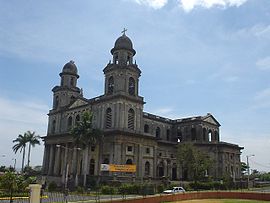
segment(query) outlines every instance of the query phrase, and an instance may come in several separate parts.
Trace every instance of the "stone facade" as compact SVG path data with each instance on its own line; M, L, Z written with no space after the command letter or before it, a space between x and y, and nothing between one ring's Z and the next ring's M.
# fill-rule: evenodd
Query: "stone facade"
M44 139L45 145L43 164L43 173L48 179L64 183L66 173L76 184L81 183L87 184L87 177L97 178L101 180L108 180L117 179L121 181L128 181L159 180L166 177L171 180L183 180L189 178L187 172L183 172L176 159L177 146L191 141L195 146L209 154L214 161L214 165L208 172L214 179L219 179L227 173L238 179L241 173L240 153L242 148L237 145L220 141L219 129L220 125L216 119L211 114L175 120L143 112L144 98L139 95L139 79L141 71L133 58L136 53L129 38L124 34L116 40L114 47L111 51L112 59L103 70L105 77L105 83L104 94L98 97L90 99L84 98L81 89L77 87L77 81L79 77L77 68L73 61L66 64L60 74L61 80L60 85L53 88L53 107L48 114L49 118L47 135ZM104 141L96 146L89 146L83 150L79 150L74 147L70 130L86 111L91 111L93 115L93 123L95 127L104 130ZM113 173L100 171L101 163L112 164L136 164L136 173Z

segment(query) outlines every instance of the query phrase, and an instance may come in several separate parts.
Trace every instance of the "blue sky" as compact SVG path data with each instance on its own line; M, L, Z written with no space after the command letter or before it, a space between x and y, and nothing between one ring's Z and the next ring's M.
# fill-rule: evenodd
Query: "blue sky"
M255 154L250 160L251 168L270 172L270 127L269 123L270 103L270 0L102 0L96 1L78 0L38 1L0 0L0 134L0 165L13 163L12 159L16 158L19 167L22 155L15 155L11 150L13 139L28 130L35 131L40 135L45 135L47 128L47 114L52 105L52 88L60 82L59 73L66 62L74 60L79 70L80 77L78 85L83 88L85 97L89 98L103 94L104 77L102 70L111 58L110 51L125 26L128 30L127 34L132 40L137 53L135 58L142 71L140 82L140 95L144 96L146 102L145 111L171 118L175 118L212 113L221 124L221 140L238 144L245 147L241 156L244 162L246 155ZM43 146L33 149L31 165L42 164Z

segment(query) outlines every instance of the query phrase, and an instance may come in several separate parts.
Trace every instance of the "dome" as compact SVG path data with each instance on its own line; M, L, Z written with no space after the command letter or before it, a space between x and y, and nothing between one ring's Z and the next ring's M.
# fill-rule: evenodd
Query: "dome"
M115 42L114 48L111 51L112 55L114 51L122 49L128 50L132 52L134 56L136 52L133 48L133 46L132 42L129 37L127 37L124 33L122 36L118 38Z
M65 64L63 68L62 73L68 73L77 75L78 71L76 66L74 62L74 61L71 60L71 61Z

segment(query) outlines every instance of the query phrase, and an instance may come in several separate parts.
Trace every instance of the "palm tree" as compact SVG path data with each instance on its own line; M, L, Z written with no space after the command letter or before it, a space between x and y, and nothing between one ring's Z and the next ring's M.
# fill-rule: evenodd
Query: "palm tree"
M26 134L28 145L28 158L27 167L29 167L30 163L30 159L31 147L35 147L36 143L38 145L40 145L40 137L39 135L35 135L35 132L28 131L24 134Z
M74 127L71 131L75 145L76 145L80 147L85 150L84 161L84 187L86 184L86 170L88 163L88 158L89 146L95 146L100 139L101 139L103 134L101 130L94 128L93 129L92 118L92 113L88 112L86 112L82 115L82 119L79 121L77 121Z
M21 154L22 150L23 152L22 163L22 167L21 171L23 172L24 168L25 152L26 145L28 141L26 133L23 134L25 135L21 135L21 133L14 141L13 139L13 143L16 143L12 148L15 153L16 154L19 149Z

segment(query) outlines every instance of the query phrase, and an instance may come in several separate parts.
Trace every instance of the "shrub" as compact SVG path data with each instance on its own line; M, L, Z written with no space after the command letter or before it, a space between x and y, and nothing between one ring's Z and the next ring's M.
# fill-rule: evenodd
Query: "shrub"
M113 187L106 185L105 185L101 187L101 193L104 194L111 194L109 195L113 194L116 194L116 189Z
M76 192L80 194L83 194L85 191L86 190L82 187L78 186L76 189Z
M158 193L162 193L163 192L165 188L163 184L161 184L157 186L157 191Z
M49 192L56 191L57 185L53 180L52 182L50 182L48 186L48 190Z

